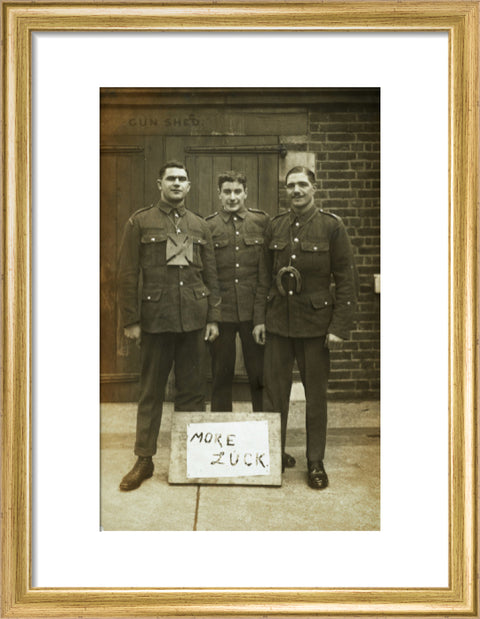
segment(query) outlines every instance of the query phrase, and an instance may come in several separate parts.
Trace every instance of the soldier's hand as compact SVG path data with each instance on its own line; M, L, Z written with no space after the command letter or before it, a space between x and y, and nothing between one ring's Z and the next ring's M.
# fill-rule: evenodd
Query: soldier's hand
M124 334L127 339L131 339L135 340L136 344L139 345L141 340L141 328L139 324L134 324L128 326L124 328Z
M335 350L341 348L343 343L344 339L337 336L331 333L329 333L326 337L325 346L330 350Z
M212 342L219 336L219 329L217 323L207 323L205 333L205 338L204 336L205 341Z
M252 332L253 337L256 343L260 345L265 345L266 337L266 331L265 324L260 324L255 326Z

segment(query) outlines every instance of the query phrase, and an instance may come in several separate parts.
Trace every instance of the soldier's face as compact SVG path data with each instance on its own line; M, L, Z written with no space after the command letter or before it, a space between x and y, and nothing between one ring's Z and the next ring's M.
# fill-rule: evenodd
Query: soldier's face
M313 203L316 185L311 183L311 181L305 173L292 173L287 177L286 188L287 194L291 201L292 207L297 209L301 209Z
M190 182L188 179L187 172L181 168L172 167L166 169L162 178L157 180L157 184L161 194L161 197L164 201L175 204L182 202L190 189Z
M247 197L247 192L242 183L236 181L234 182L224 182L219 192L219 196L224 210L231 212L236 212L244 207L245 201Z

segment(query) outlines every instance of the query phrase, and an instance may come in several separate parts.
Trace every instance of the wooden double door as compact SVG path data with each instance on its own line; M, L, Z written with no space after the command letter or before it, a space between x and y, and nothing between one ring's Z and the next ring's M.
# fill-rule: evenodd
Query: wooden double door
M286 154L277 136L139 136L117 136L108 143L102 145L100 177L101 184L100 267L100 335L101 401L134 401L138 398L139 349L124 337L116 295L116 271L119 251L125 223L136 210L156 201L159 196L156 184L158 169L163 162L173 159L184 161L190 173L191 189L187 199L187 207L205 217L220 208L217 188L217 175L231 169L242 171L247 175L248 196L247 206L263 210L274 216L278 210L279 159ZM237 348L236 379L236 398L248 398L248 384L239 345Z

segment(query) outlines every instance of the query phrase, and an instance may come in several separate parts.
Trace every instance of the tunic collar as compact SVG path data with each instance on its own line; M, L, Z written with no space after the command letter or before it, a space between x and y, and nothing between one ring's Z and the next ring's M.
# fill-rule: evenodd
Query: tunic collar
M225 223L226 223L234 216L241 218L242 220L246 218L247 210L244 206L243 209L241 209L233 213L227 211L223 209L220 213Z
M158 203L158 208L168 215L173 211L174 211L178 212L179 216L183 216L186 212L186 208L184 204L183 203L176 207L168 203L161 200Z
M312 204L304 209L299 214L291 207L289 215L291 225L296 221L298 221L300 225L304 225L317 213L317 209L313 201Z

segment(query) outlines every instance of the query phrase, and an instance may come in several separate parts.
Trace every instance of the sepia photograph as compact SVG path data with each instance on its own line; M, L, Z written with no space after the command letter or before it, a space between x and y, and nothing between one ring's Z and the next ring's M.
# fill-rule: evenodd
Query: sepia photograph
M478 609L477 453L478 147L478 0L418 2L238 2L68 3L4 0L3 8L4 171L2 327L3 331L1 616L242 616L475 615Z
M100 89L100 141L101 431L101 530L248 530L367 531L380 529L380 88L191 88Z

